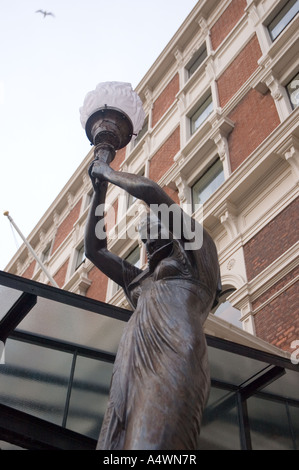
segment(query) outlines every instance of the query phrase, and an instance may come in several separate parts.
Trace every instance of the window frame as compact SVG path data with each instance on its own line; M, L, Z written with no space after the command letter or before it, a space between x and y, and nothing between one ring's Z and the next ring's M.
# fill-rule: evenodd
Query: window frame
M292 109L292 110L296 109L299 106L299 70L293 77L285 86L287 93ZM293 90L295 91L290 91L290 85L295 81L297 81L298 83L298 87ZM292 99L293 92L298 94L298 103L297 101L296 105Z
M52 242L52 241L48 243L45 248L42 252L42 261L43 263L47 263L49 260L51 256Z
M92 199L94 191L92 186L85 194L84 210L85 210L90 206Z
M140 268L141 264L141 252L139 244L138 244L129 250L128 254L123 257L123 259L127 261L137 267ZM110 278L110 286L108 291L107 289L107 296L108 300L109 300L121 290L121 286L112 280ZM137 264L133 264L129 259L130 257L134 252L134 251L138 249L139 249L139 259Z
M278 37L282 34L285 29L291 22L296 16L298 14L299 10L289 19L279 31L277 34L273 34L273 30L287 17L287 15L296 4L298 1L298 5L299 7L299 3L298 0L289 0L286 3L285 1L282 7L280 4L280 8L275 11L274 16L272 13L271 18L267 23L266 26L270 36L272 43L276 41ZM279 16L281 15L284 10L285 10L289 3L293 2L294 1L294 3L290 8L286 10L286 14L278 21ZM276 21L277 21L276 25L272 28L271 29L271 25Z
M206 43L203 43L199 48L192 56L191 58L188 62L185 67L185 69L187 73L187 79L189 80L204 62L208 56L208 52L207 50ZM193 70L192 72L191 69L193 69ZM193 68L195 65L194 69Z
M144 121L143 125L141 129L134 140L133 141L133 148L134 148L142 141L144 137L147 133L149 129L149 118L147 115L144 120Z
M76 249L75 258L74 271L77 271L80 266L84 263L86 259L84 247L85 249L84 242L83 241ZM82 257L81 261L79 261L79 257L80 258ZM82 250L83 248L83 252Z
M141 262L141 252L139 244L138 244L132 248L129 252L124 259L136 267L140 268ZM138 249L139 257L137 262L135 262L135 263L130 260L130 256L131 257L136 253Z
M192 113L190 113L189 118L190 128L190 132L191 136L195 134L197 131L214 111L214 106L212 93L210 89L209 88L209 92L202 96L201 100L199 101L198 102ZM206 116L201 121L200 119L200 123L196 126L196 123L202 115L203 116L206 112L206 110L212 105L211 109ZM202 109L202 112L199 111Z
M195 192L194 188L196 185L200 183L200 181L204 179L212 169L216 165L220 164L223 170L216 174L215 178L209 181L210 182L206 185L205 185L203 189L205 189L217 178L222 174L223 178L221 182L213 192L201 203L201 202L197 203L198 207L204 204L215 192L225 181L224 170L223 164L219 156L217 155L218 156L205 167L205 168L198 176L190 186L191 195L191 199L192 213L195 213L198 209L195 202L194 197L194 192Z

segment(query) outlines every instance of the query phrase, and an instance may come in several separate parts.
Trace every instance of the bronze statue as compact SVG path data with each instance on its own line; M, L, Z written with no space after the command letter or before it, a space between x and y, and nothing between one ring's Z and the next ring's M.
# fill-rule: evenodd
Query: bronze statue
M112 375L109 401L98 442L97 449L114 450L197 450L202 414L210 389L209 366L203 324L216 301L220 288L219 268L216 247L207 232L202 228L202 245L195 249L186 249L186 239L183 230L180 237L173 236L174 218L179 217L181 227L184 223L184 212L156 183L147 178L124 172L115 171L108 165L112 158L107 147L106 157L91 163L89 173L95 189L86 227L85 240L86 256L104 273L123 288L134 311L124 330L119 346ZM162 204L175 207L173 218L170 223L168 240L162 235L163 229L159 223L159 238L150 239L151 232L149 223L143 233L142 237L147 249L148 267L142 271L108 250L106 237L98 238L95 234L96 225L104 216L95 216L97 205L104 204L108 183L114 184L145 203L149 207ZM192 218L192 230L198 223Z

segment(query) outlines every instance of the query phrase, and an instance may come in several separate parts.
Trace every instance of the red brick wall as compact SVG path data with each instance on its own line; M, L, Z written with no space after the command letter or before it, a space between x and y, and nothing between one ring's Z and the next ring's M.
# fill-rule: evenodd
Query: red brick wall
M90 271L88 275L89 279L93 282L92 283L88 289L87 288L86 297L87 297L100 301L105 302L106 298L106 292L108 283L108 279L106 275L101 272L98 268L94 267L90 270Z
M175 203L180 204L180 201L178 195L178 190L174 190L174 189L164 186L163 189L168 195Z
M218 79L218 89L220 104L223 108L225 105L252 74L256 69L258 65L257 61L262 55L258 40L255 35L242 50L237 57Z
M180 129L178 126L172 134L156 153L152 158L150 162L149 174L149 178L157 182L170 167L173 163L173 159L174 157L180 149Z
M64 240L71 231L73 228L74 223L75 223L79 216L82 200L81 198L78 202L63 221L58 228L56 233L55 240L53 246L52 252L53 254L56 250Z
M65 282L66 275L68 267L69 261L69 259L67 259L67 260L61 267L58 271L53 277L56 282L60 288L62 288Z
M277 282L269 289L257 298L252 304L253 311L254 310L255 310L271 297L277 293L282 289L299 274L299 266L295 268ZM299 289L298 292L299 294Z
M36 262L34 259L22 275L22 277L29 279L31 279L33 275L36 263Z
M117 171L120 169L120 165L121 165L125 158L126 151L126 147L123 148L117 151L114 160L111 162L110 167Z
M299 292L298 283L290 286L271 301L255 314L255 326L257 336L267 341L284 350L292 352L291 344L293 340L299 340ZM273 286L253 303L253 311L266 300L272 296L281 289L291 280L297 276L299 272L299 267L297 267L284 278L278 282Z
M270 93L263 95L254 90L250 90L229 115L229 118L233 121L235 126L228 138L229 151L232 171L234 171L279 124L280 122L274 101Z
M152 126L154 127L158 121L167 110L171 106L175 99L175 97L179 90L179 76L180 75L176 74L159 96L154 103L152 113Z
M230 32L238 21L243 15L247 4L246 0L232 0L231 2L221 16L216 22L211 29L211 36L212 46L215 51L221 43Z
M247 276L249 281L259 274L264 269L298 241L299 221L298 215L299 207L299 198L297 198L252 238L249 242L244 245L244 253Z

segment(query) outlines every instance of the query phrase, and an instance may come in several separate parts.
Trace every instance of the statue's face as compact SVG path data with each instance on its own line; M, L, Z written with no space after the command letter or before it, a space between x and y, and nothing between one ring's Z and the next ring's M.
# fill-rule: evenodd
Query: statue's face
M146 243L146 248L148 253L151 254L155 252L163 246L169 244L170 240L168 239L157 239L155 240L148 240Z
M160 248L168 243L172 239L171 235L167 229L163 227L159 219L155 216L148 214L146 218L142 220L142 221L139 227L139 232L141 240L145 243L147 250L149 254L153 253Z

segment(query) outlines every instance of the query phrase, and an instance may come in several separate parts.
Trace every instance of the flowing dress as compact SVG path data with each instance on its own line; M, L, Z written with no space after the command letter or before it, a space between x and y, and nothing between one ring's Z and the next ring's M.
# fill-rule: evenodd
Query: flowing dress
M123 269L125 291L134 311L124 330L119 346L112 375L109 400L98 442L97 449L154 450L193 450L197 448L202 413L209 394L210 382L206 341L203 330L203 324L213 304L219 283L219 268L216 249L209 235L200 251L186 253L180 241L174 240L154 254L147 270L142 271L124 262Z

